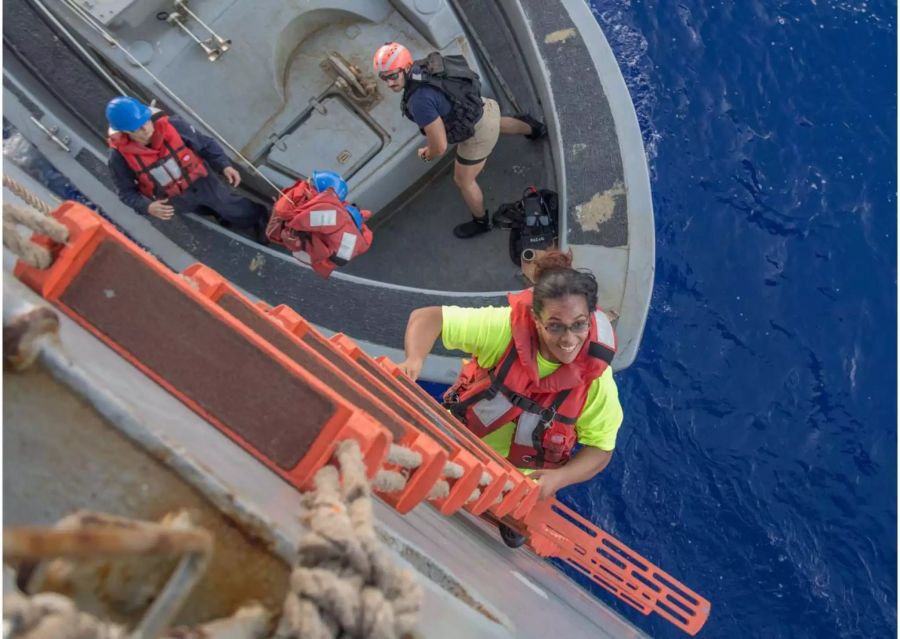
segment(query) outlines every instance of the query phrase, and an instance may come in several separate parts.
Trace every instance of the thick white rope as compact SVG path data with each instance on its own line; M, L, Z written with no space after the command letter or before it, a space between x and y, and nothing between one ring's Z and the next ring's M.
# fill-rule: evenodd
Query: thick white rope
M5 588L3 599L3 611L4 637L27 639L125 639L127 633L121 626L101 621L89 614L79 611L70 599L57 593L40 593L30 597L24 595L16 589Z
M420 454L408 448L392 443L389 448L387 456L387 463L409 469L418 468L422 462L422 458Z
M434 485L427 496L427 499L431 500L442 499L449 496L449 482L442 480L438 480Z
M402 491L406 487L408 475L401 471L380 469L373 479L373 487L377 492L390 493ZM397 466L408 471L419 467L423 461L420 454L408 448L392 443L386 457L386 464Z
M381 469L376 474L371 485L377 492L388 493L400 492L406 488L408 475L401 471ZM396 444L391 444L386 460L388 464L398 466L406 470L411 470L419 467L422 462L421 454ZM432 487L425 499L432 500L439 500L449 497L450 483L444 479L440 479ZM464 473L464 468L455 462L447 461L442 470L443 477L456 480L462 477ZM475 489L468 499L467 504L476 500L481 497L481 490ZM485 472L480 479L481 485L490 484L491 476Z
M61 594L50 592L40 593L30 596L21 593L15 585L10 577L4 586L3 609L4 639L127 639L134 639L139 635L130 633L122 626L98 619L91 614L80 611L72 600ZM271 613L257 602L240 607L232 616L189 627L184 626L168 629L162 632L159 639L261 639L269 635Z
M463 476L464 470L462 466L454 462L448 461L445 465L443 471L444 476L451 479L458 479Z
M46 269L52 264L52 256L49 250L32 242L29 237L21 232L17 225L25 226L36 233L48 236L53 240L59 243L64 243L68 238L68 229L62 224L53 218L43 214L34 208L16 205L7 201L3 205L3 245L31 268ZM40 200L32 196L39 203L46 207Z
M514 488L514 484L511 480L507 480L501 493L494 502L494 506L500 504L508 493Z
M48 214L58 206L59 202L55 202L53 206L47 204L21 184L8 175L3 175L3 186L7 188L13 193L33 208L44 214Z
M32 268L43 269L49 268L52 262L51 253L46 249L33 243L20 232L15 222L4 217L3 222L3 245L19 258L23 262Z
M35 232L46 236L58 243L64 243L68 240L69 231L64 225L55 219L31 207L20 206L6 201L3 205L3 214L4 220L9 220L14 223L23 225Z
M467 499L466 503L471 503L476 501L481 498L482 494L481 487L487 487L492 483L493 479L491 475L485 470L479 480L479 488L474 489L472 493L468 499Z
M375 490L382 493L391 493L401 491L405 489L407 482L407 477L398 471L394 471L382 469L378 471L373 479L372 485Z
M275 639L320 639L343 638L394 639L412 631L422 600L422 590L408 571L397 569L389 559L375 533L370 490L360 449L356 442L345 441L338 444L336 455L339 469L329 465L316 472L314 490L304 494L302 520L310 530L300 539L297 564L291 576L290 588Z

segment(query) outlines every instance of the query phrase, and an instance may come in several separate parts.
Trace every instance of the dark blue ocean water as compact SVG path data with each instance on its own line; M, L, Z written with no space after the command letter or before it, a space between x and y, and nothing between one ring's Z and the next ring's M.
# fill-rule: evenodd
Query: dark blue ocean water
M593 484L565 490L560 497L713 602L712 615L701 637L894 637L896 633L897 483L896 4L886 1L655 2L591 0L591 6L616 54L636 105L651 166L657 237L656 283L646 331L636 363L617 377L626 417L611 466ZM658 617L645 617L622 604L615 607L654 637L685 637Z

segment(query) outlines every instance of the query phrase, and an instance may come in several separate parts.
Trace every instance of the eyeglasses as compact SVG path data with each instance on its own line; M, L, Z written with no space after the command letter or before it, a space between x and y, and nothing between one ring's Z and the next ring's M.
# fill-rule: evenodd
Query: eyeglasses
M388 73L380 73L379 77L381 80L386 82L391 81L398 79L403 72L402 70L398 70Z
M560 336L564 335L566 331L570 331L575 335L581 335L589 331L590 327L590 320L582 320L569 325L556 322L548 324L542 324L543 328L549 333L554 336Z

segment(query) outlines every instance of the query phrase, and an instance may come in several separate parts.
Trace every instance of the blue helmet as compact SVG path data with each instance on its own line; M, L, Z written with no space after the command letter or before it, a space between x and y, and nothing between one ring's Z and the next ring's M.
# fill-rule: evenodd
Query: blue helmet
M335 192L340 200L345 200L348 193L348 188L346 183L342 177L337 173L332 171L313 171L311 178L313 184L317 191L321 193L328 188L333 188Z
M143 126L151 117L151 111L149 107L135 98L120 96L109 101L106 108L106 117L111 127L115 130L125 132L135 131Z

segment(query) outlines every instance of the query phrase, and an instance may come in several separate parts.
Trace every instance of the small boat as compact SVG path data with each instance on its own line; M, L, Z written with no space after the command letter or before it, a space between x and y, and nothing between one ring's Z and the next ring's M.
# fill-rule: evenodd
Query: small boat
M385 41L403 41L417 58L433 51L463 55L481 77L484 93L498 100L504 113L531 112L546 122L550 134L541 142L509 137L500 140L480 180L489 208L518 199L529 184L559 192L561 249L573 251L576 265L594 271L600 283L600 304L614 316L619 345L613 367L620 370L633 362L639 346L654 281L654 226L647 165L634 108L615 59L590 9L580 0L357 0L349 2L309 1L271 5L245 0L217 3L206 0L91 2L84 0L10 0L4 4L4 116L120 228L176 271L197 260L209 265L254 298L295 307L326 333L340 332L355 338L370 354L400 357L407 316L416 307L440 304L475 306L504 304L506 293L525 287L520 270L509 261L506 234L498 230L464 242L453 237L451 228L469 216L452 180L451 157L435 165L422 163L415 153L423 141L415 126L400 115L399 97L380 86L369 65L374 50ZM119 94L135 95L183 118L220 142L242 173L244 193L267 204L283 189L316 170L336 170L349 181L350 199L373 212L374 247L326 281L277 248L265 247L200 215L187 215L167 223L142 218L118 202L107 174L104 108L108 100ZM440 350L426 361L423 378L438 382L452 382L460 366L456 354Z

